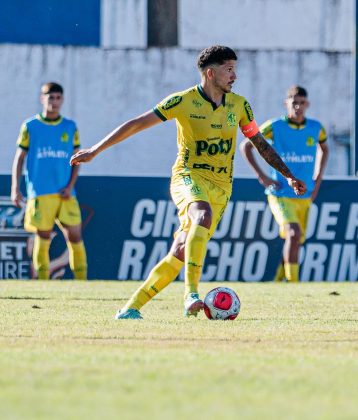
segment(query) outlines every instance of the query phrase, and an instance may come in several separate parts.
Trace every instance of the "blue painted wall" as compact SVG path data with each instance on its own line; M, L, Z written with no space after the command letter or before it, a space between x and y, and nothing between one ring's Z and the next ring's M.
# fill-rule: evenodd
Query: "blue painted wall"
M100 0L1 0L0 5L0 43L52 44L60 45L97 46L100 44Z

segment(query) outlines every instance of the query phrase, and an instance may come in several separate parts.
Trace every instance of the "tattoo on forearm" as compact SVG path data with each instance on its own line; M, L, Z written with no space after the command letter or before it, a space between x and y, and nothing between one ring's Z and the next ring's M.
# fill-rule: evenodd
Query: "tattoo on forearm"
M260 132L254 136L250 138L250 140L264 160L271 166L287 178L292 176L291 172L285 164L280 157L268 142L264 138Z

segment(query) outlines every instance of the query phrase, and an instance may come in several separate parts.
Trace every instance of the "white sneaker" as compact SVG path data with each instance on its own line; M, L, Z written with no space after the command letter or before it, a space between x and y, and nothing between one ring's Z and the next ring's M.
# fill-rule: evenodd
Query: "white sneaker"
M185 316L189 317L190 316L194 316L196 317L199 312L204 308L204 304L202 300L199 298L199 294L197 293L189 293L185 299L184 304L184 312Z

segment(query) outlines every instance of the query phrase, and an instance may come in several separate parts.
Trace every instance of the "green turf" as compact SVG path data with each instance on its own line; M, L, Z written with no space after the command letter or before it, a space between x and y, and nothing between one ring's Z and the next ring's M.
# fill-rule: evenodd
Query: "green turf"
M259 284L225 283L236 290L242 301L241 313L235 322L208 321L202 313L197 319L184 319L182 304L183 283L174 283L143 309L144 321L115 321L114 314L137 286L136 282L39 282L1 281L0 286L0 419L102 419L234 419L358 419L358 285L353 283ZM200 286L203 293L218 285L205 283Z

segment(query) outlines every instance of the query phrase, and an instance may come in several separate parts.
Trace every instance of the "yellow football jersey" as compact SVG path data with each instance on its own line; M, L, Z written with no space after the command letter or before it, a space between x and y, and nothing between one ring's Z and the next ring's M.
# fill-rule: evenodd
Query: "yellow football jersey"
M177 126L178 155L173 168L173 175L179 175L184 176L190 172L194 172L204 178L209 180L226 191L231 192L232 186L233 163L236 146L237 129L249 125L254 119L251 107L244 97L233 93L224 94L222 105L218 106L206 95L201 86L197 85L181 92L174 93L163 100L152 110L164 121L175 118Z

